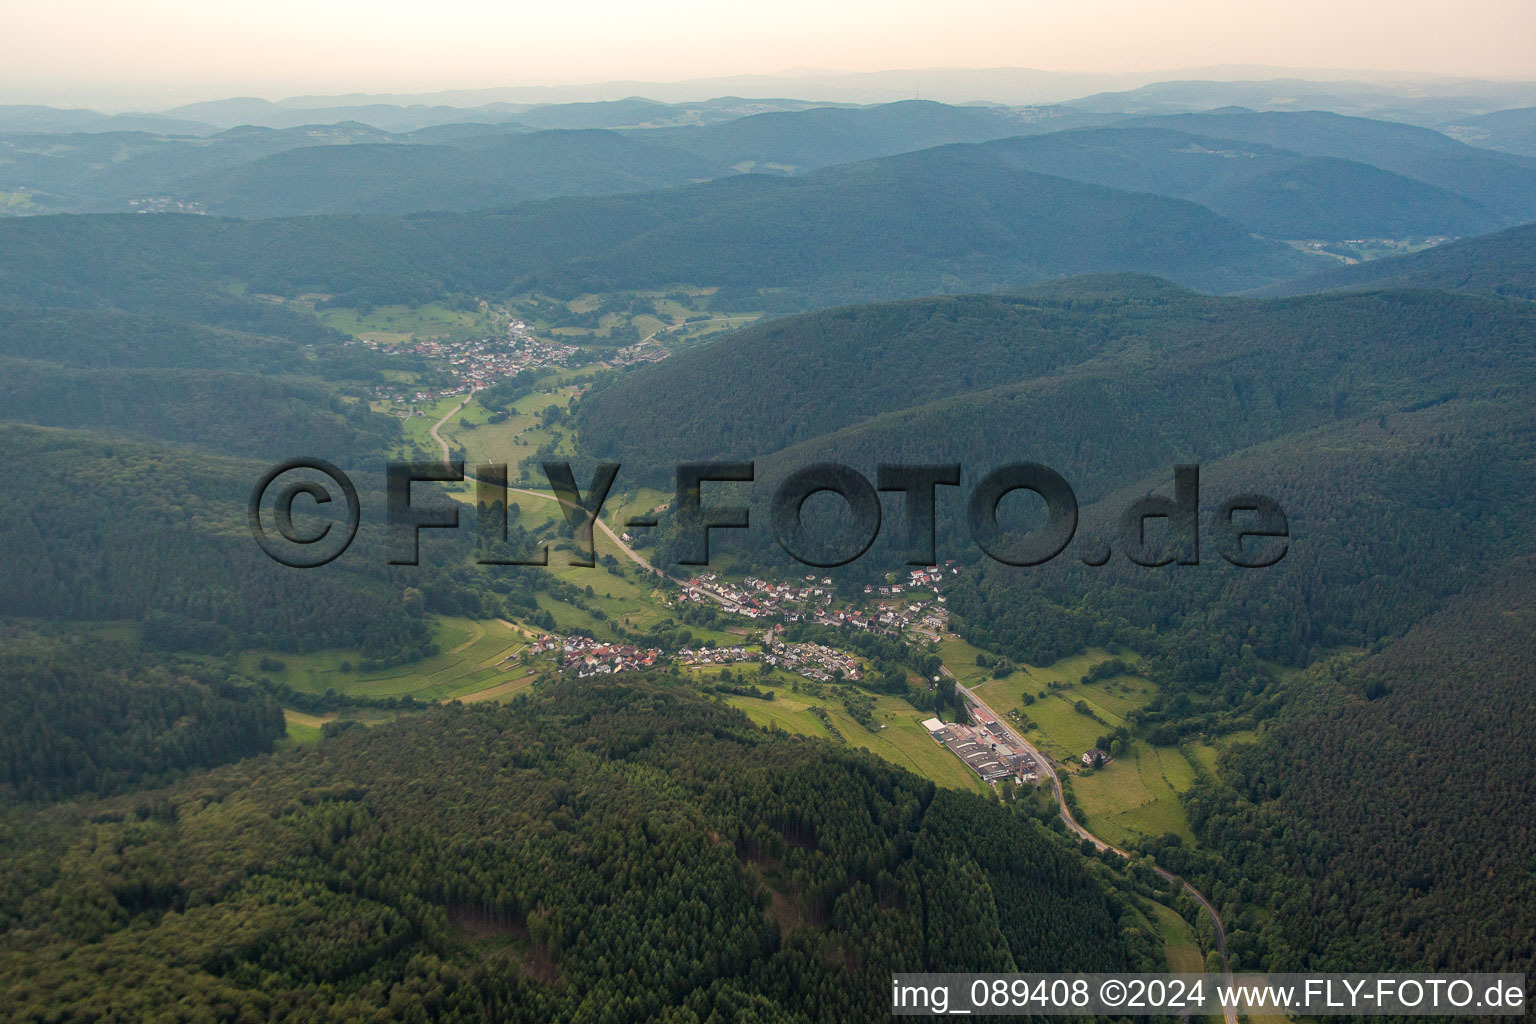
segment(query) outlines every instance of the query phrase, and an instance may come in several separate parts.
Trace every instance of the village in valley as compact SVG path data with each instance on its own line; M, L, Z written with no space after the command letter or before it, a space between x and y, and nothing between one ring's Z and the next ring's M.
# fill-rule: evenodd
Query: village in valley
M680 601L718 604L725 613L751 619L771 619L791 623L801 622L895 636L911 633L917 639L935 639L949 619L941 589L945 572L958 575L959 569L952 560L942 569L936 566L910 570L907 581L864 586L865 599L880 599L871 607L831 608L836 593L831 578L808 575L801 582L782 584L747 575L738 585L714 573L699 573L684 584Z
M538 339L529 324L516 318L507 321L504 338L488 337L472 340L454 340L450 338L430 338L417 340L405 347L391 347L369 338L358 339L356 343L372 349L409 352L431 360L447 370L452 381L442 386L431 388L413 388L397 384L380 385L373 397L396 402L420 402L469 393L526 371L568 367L578 360L579 346Z
M668 609L706 608L718 618L704 621L736 620L736 626L717 625L703 636L660 645L646 636L599 637L584 628L530 632L527 643L501 661L497 669L549 670L581 679L669 667L698 673L726 691L772 701L776 689L806 701L846 704L848 717L874 733L889 727L868 713L873 697L861 687L874 670L868 658L854 652L870 641L890 641L932 652L951 635L945 585L964 570L952 559L939 564L909 568L853 590L840 590L831 577L809 574L786 581L751 575L734 577L710 570L667 582L652 597ZM574 370L600 357L561 334L544 337L523 314L482 303L474 329L464 323L431 333L354 333L354 344L420 358L433 372L379 384L372 397L426 416L422 407L445 399L466 397L519 376ZM922 720L919 731L959 761L983 785L1039 783L1038 754L1008 725L966 694L964 721ZM601 367L618 368L665 359L671 352L652 335L631 346L603 350ZM809 707L835 739L840 734L819 702ZM1095 750L1083 755L1085 768L1102 766L1110 756ZM391 327L409 327L398 310L381 321ZM417 320L448 319L442 311L423 311ZM936 692L941 678L935 676L915 685ZM828 630L852 635L845 650ZM753 666L754 674L730 675L736 666ZM800 632L805 626L821 630L812 637Z
M680 605L709 603L727 616L766 623L758 632L745 632L737 644L690 643L671 651L577 635L542 634L527 647L525 658L550 654L561 672L583 678L667 666L694 670L753 664L765 673L775 670L803 679L812 695L825 695L825 684L858 684L868 669L862 657L827 643L785 639L786 628L797 623L836 628L922 644L939 641L949 620L941 589L946 578L962 571L952 562L910 570L905 577L867 586L851 601L838 602L833 579L811 575L787 584L749 575L736 582L714 572L702 572L682 582L675 599ZM968 724L931 718L921 723L929 735L989 786L1005 779L1017 784L1037 784L1040 776L1037 754L986 709L967 699Z

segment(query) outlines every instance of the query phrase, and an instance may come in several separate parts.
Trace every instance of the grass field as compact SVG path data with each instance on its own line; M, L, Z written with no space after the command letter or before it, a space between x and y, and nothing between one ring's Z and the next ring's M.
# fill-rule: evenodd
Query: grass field
M762 313L710 309L716 288L679 287L666 291L653 290L625 291L614 296L592 293L580 295L560 304L572 314L591 314L611 298L621 298L621 308L638 299L636 312L612 311L602 314L594 326L577 326L548 315L551 297L530 294L511 299L512 310L542 333L573 343L612 346L626 345L654 335L669 348L684 347L707 335L739 327ZM691 317L726 317L733 317L731 322L686 321Z
M244 653L239 662L241 670L249 676L266 676L302 692L321 693L332 690L345 695L369 697L413 696L421 700L443 700L466 696L511 681L513 672L523 675L527 669L519 662L502 663L526 646L527 632L499 620L483 621L443 617L434 622L434 635L441 652L418 663L371 672L343 671L343 662L357 663L358 655L336 650L300 655L256 651ZM264 656L284 663L281 670L263 669L260 662Z
M1207 740L1186 743L1184 749L1193 762L1213 777L1218 777L1218 758L1226 751L1235 746L1252 743L1258 739L1259 733L1251 729L1227 734Z
M921 724L932 712L920 711L898 698L876 694L873 714L876 721L888 727L872 733L849 716L830 687L826 700L792 692L784 683L765 685L754 677L749 681L763 689L771 689L777 697L772 702L748 697L728 697L728 701L762 726L775 725L787 732L823 738L830 738L822 722L808 710L814 705L822 706L850 746L866 749L882 758L946 787L983 793L985 786L974 773L933 739Z
M1178 748L1154 747L1140 740L1132 742L1130 752L1096 771L1079 775L1072 779L1071 788L1088 819L1088 829L1111 843L1121 845L1143 836L1158 836L1171 832L1190 842L1195 841L1178 795L1190 788L1196 779L1195 768Z
M319 741L322 727L327 718L306 714L285 708L284 715L287 736L279 742L279 748L302 744L311 744Z
M427 339L472 340L492 334L498 327L491 313L451 310L435 302L413 308L404 305L378 306L364 315L355 309L340 308L316 310L315 315L325 325L355 337L372 340L384 345L396 345Z
M401 713L385 710L364 708L350 709L344 713L332 712L321 715L313 715L290 709L284 709L285 722L287 735L276 744L277 749L320 742L323 727L326 723L342 720L355 721L369 727L395 720Z
M574 450L570 427L545 428L540 425L540 414L549 406L565 407L578 390L575 385L564 385L553 389L536 391L517 400L512 407L514 414L499 423L488 423L492 412L473 399L441 428L440 433L450 444L466 450L470 462L508 464L511 480L517 481L522 464L533 457L539 449L558 437L556 454L572 454ZM456 399L448 404L435 403L436 414L428 417L420 433L425 436L429 427L457 403ZM538 487L546 483L537 467L529 465L530 476ZM432 452L438 452L437 446L428 438L426 442ZM466 429L464 422L474 425Z
M1026 738L1046 754L1069 767L1076 764L1083 751L1092 748L1099 737L1124 724L1124 713L1147 703L1157 691L1155 685L1140 677L1119 675L1087 686L1078 682L1094 665L1113 656L1109 651L1094 648L1047 666L1021 666L1007 678L966 683L1000 715L1019 708L1036 726L1026 732ZM978 674L984 679L990 676L990 670L976 667L970 655L972 677ZM951 665L944 651L950 640L940 645L946 666L960 676L960 669ZM1091 714L1083 714L1075 708L1080 699ZM1025 694L1036 697L1033 704L1025 704Z
M1100 737L1127 723L1124 715L1147 704L1158 693L1155 683L1135 675L1119 675L1084 685L1079 681L1091 667L1113 656L1108 650L1092 649L1045 667L1023 666L1005 679L986 679L991 671L974 666L974 649L958 639L947 639L940 645L945 664L978 693L1000 715L1018 708L1033 724L1024 737L1060 765L1093 833L1119 846L1142 836L1157 836L1172 832L1192 842L1193 836L1178 796L1192 787L1197 777L1197 764L1203 767L1217 752L1198 750L1187 756L1179 748L1155 748L1143 741L1133 741L1127 753L1095 772L1083 772L1079 761L1083 752L1095 746ZM1026 705L1025 694L1036 698ZM1087 714L1077 709L1080 700Z
M1204 967L1204 956L1200 950L1197 938L1191 926L1172 909L1159 903L1151 903L1152 921L1162 939L1170 972L1200 973Z

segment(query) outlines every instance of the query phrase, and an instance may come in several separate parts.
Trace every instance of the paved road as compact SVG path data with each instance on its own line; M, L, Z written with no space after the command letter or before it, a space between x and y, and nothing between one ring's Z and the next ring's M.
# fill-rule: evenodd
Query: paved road
M972 691L960 684L948 668L941 665L941 671L955 682L956 688L967 698L988 712L1009 734L1013 741L1033 757L1040 769L1048 775L1064 822L1073 833L1089 841L1099 850L1107 849L1129 859L1131 855L1094 835L1074 819L1066 803L1060 777L1049 759L1008 725L1007 720L993 710ZM1217 949L1222 959L1227 984L1232 986L1233 980L1226 952L1224 923L1213 904L1197 889L1185 880L1154 864L1153 868L1159 875L1182 886L1209 914L1213 923ZM624 555L647 571L680 584L684 582L658 569L621 539L600 517L593 517L594 524ZM460 405L446 415L431 428L430 433L441 447L443 460L449 462L451 455L449 446L438 433L438 428L466 406L473 396L472 391ZM511 492L546 500L558 500L568 507L579 507L575 503L556 498L553 494L521 488L508 488ZM1237 1024L1237 1013L1231 1008L1226 1010L1227 1024Z
M472 399L477 389L472 389L459 405L446 414L435 424L429 430L430 435L440 446L443 462L451 462L451 455L449 446L439 433L439 428L446 424L449 419L465 408Z
M940 666L943 673L954 681L957 690L966 698L990 714L1010 736L1011 740L1033 757L1040 769L1049 777L1063 821L1072 833L1090 842L1099 850L1110 850L1129 859L1130 854L1092 834L1073 817L1065 800L1061 779L1050 760L1014 730L1002 716L992 709L972 691L961 684L946 667ZM1197 889L1185 880L1161 867L1154 864L1153 869L1161 876L1179 885L1208 912L1213 923L1216 946L1222 960L1226 984L1230 987L1234 982L1226 952L1224 923L1213 904ZM1227 1024L1237 1024L1237 1012L1229 1007L1225 1012Z
M599 516L594 521L596 526L623 555L648 572L681 585L687 582L673 576L656 567L631 547ZM473 397L472 391L459 405L440 419L428 432L440 446L443 462L451 462L451 449L438 432L439 428L466 406ZM560 499L551 493L522 488L508 487L509 492L528 496L543 500L557 501L569 508L579 507L576 503ZM707 596L723 604L723 599L706 592ZM472 473L466 471L466 479L477 480ZM741 319L737 318L719 318L724 319Z

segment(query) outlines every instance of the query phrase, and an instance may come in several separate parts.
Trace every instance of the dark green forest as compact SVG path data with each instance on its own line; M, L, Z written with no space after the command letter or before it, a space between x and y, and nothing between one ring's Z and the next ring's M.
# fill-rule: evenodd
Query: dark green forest
M0 843L11 866L0 899L0 962L12 1021L133 1019L175 1003L190 1019L234 1019L236 1006L259 1019L456 1021L635 1020L841 1021L885 1019L891 970L1125 969L1157 966L1126 933L1125 908L1032 821L980 797L943 790L861 753L762 732L737 713L665 682L562 684L496 711L443 708L381 730L348 729L316 748L251 760L144 795L4 816Z
M6 624L0 653L0 674L7 698L0 705L0 763L7 767L0 789L7 797L34 801L90 793L103 795L161 781L174 774L268 752L285 731L282 710L271 697L231 683L216 672L161 664L110 638L92 635L85 644L61 630L38 634L31 626Z
M1244 748L1225 765L1230 786L1203 786L1188 802L1191 819L1210 855L1171 849L1159 855L1172 866L1209 880L1212 893L1229 908L1229 942L1242 963L1277 970L1346 970L1364 962L1443 971L1498 969L1529 971L1536 953L1536 835L1530 826L1529 795L1536 786L1527 740L1535 726L1530 671L1533 622L1532 561L1524 557L1489 570L1472 588L1374 654L1324 664L1293 689L1284 719L1265 742Z
M47 182L36 208L119 212L0 218L0 624L0 1016L19 1021L843 1021L885 1018L891 971L1162 970L1179 937L1150 927L1146 897L1173 905L1211 954L1211 924L1154 863L1209 894L1225 922L1232 966L1244 970L1531 970L1536 961L1531 671L1536 605L1536 230L1536 172L1528 158L1467 145L1427 128L1327 114L1220 110L1144 118L1082 109L898 104L740 113L633 101L526 110L531 120L388 131L362 124L188 135L0 135L0 189ZM909 568L901 496L885 495L881 538L861 560L807 577L767 529L775 484L807 464L962 464L962 486L937 489L936 558L947 563L930 635L787 621L783 641L824 643L864 659L862 680L812 683L763 666L575 677L558 638L590 636L665 649L757 642L763 628L607 552L587 577L475 560L572 544L573 526L518 496L464 504L458 533L432 532L419 566L392 565L382 464L436 446L425 428L441 416L455 450L511 441L534 479L542 459L622 463L621 502L649 509L683 460L755 460L755 486L712 485L708 504L752 500L752 530L715 533L716 569L778 581L827 579L838 611ZM1098 741L1123 767L1132 755L1190 757L1176 833L1131 832L1129 861L1069 833L1047 789L948 790L860 749L879 729L967 715L949 649L984 681L1083 657L1066 681L1126 704ZM276 565L251 540L249 491L277 458L329 459L357 482L363 522L348 552L316 571ZM1049 565L1011 567L984 555L964 520L967 495L987 470L1027 460L1064 474L1080 503L1073 540ZM347 337L380 306L436 304L524 338L582 346L565 362L522 362L463 406L447 359ZM1284 559L1262 570L1229 566L1224 501L1257 491L1287 516ZM1175 465L1199 464L1198 548L1158 525L1144 544L1120 520L1138 500L1172 494ZM1390 252L1498 228L1408 255L1339 267L1307 247L1358 235ZM805 696L830 739L807 739L747 719ZM687 521L669 515L634 543L673 576ZM123 212L152 187L215 216ZM1005 532L1036 527L1040 511L1021 496L998 511ZM740 331L696 323L723 311L767 315ZM825 502L811 511L813 533L840 525ZM458 501L419 482L416 506ZM1068 778L1064 803L1100 814ZM1137 551L1190 564L1133 565Z

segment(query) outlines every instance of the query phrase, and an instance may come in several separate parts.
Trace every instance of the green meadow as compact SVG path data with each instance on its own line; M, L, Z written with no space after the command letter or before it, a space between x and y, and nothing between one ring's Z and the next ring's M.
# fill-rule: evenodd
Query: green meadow
M1179 797L1194 785L1197 771L1178 747L1153 747L1143 741L1132 741L1130 752L1095 771L1082 773L1071 779L1070 786L1087 818L1086 827L1102 838L1117 845L1123 845L1140 837L1154 837L1173 832L1189 842L1195 841Z
M762 683L752 674L748 682L776 693L773 701L733 696L727 700L759 725L776 727L798 735L831 738L822 721L809 710L813 705L823 708L848 745L864 749L945 787L983 792L985 788L979 777L931 737L921 723L932 713L916 709L900 698L874 694L873 719L887 727L872 733L848 715L834 688L830 686L825 700L793 691L784 682ZM774 679L787 679L783 673L776 673Z
M488 311L465 311L451 310L438 303L427 303L414 308L404 305L379 306L365 312L347 308L317 309L314 314L325 325L355 337L371 340L384 345L399 345L427 339L442 340L472 340L490 335L498 329L497 318Z
M374 698L411 696L424 701L454 699L496 686L527 670L517 655L525 648L532 632L500 620L479 621L441 616L432 626L439 653L419 662L365 673L357 670L358 656L352 652L333 650L304 654L252 651L241 655L238 668L249 677L265 676L301 692L318 693L333 691L345 695ZM262 668L263 658L282 663L282 669Z

